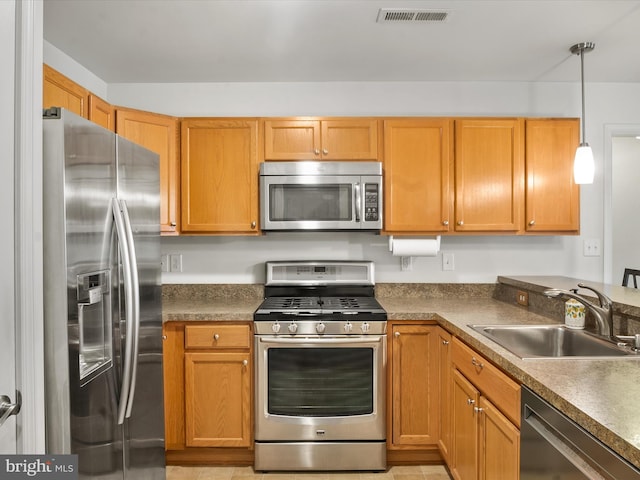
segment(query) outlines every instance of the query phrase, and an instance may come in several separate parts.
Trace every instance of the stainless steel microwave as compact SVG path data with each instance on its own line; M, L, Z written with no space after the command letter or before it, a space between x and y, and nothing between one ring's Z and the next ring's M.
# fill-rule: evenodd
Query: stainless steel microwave
M298 162L265 162L260 165L260 205L262 230L378 230L382 228L383 201L382 164L378 162L328 162L300 161Z

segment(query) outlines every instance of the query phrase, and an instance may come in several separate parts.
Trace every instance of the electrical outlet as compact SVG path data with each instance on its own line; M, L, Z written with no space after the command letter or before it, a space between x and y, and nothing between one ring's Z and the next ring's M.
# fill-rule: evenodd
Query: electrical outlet
M597 257L600 256L600 241L597 239L585 239L583 246L583 256L593 256Z
M529 297L528 292L524 291L517 291L516 299L517 303L523 306L528 306L529 304Z
M182 254L172 254L168 257L170 257L170 271L173 272L182 272Z

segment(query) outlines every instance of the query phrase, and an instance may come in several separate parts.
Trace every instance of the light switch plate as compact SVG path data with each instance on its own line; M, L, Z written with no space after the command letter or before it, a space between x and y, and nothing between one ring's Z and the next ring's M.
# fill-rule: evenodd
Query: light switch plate
M452 271L455 269L454 258L454 254L452 253L443 253L442 260L442 270L445 271Z

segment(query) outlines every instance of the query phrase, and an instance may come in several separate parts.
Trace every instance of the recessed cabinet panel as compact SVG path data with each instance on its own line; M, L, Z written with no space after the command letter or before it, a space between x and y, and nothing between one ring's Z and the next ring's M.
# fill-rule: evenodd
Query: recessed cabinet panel
M573 161L579 142L579 119L527 119L526 124L526 204L525 227L527 232L560 232L579 233L580 199L580 187L573 180Z

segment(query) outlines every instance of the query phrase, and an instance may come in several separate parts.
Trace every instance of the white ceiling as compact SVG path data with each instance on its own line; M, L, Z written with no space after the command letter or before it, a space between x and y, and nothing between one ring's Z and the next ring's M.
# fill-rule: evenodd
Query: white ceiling
M580 81L580 60L568 50L572 44L586 41L595 42L595 49L584 56L586 82L640 82L640 0L44 0L44 38L108 83L191 82L414 81ZM403 9L423 9L449 12L446 22L410 22L376 23L380 8Z

